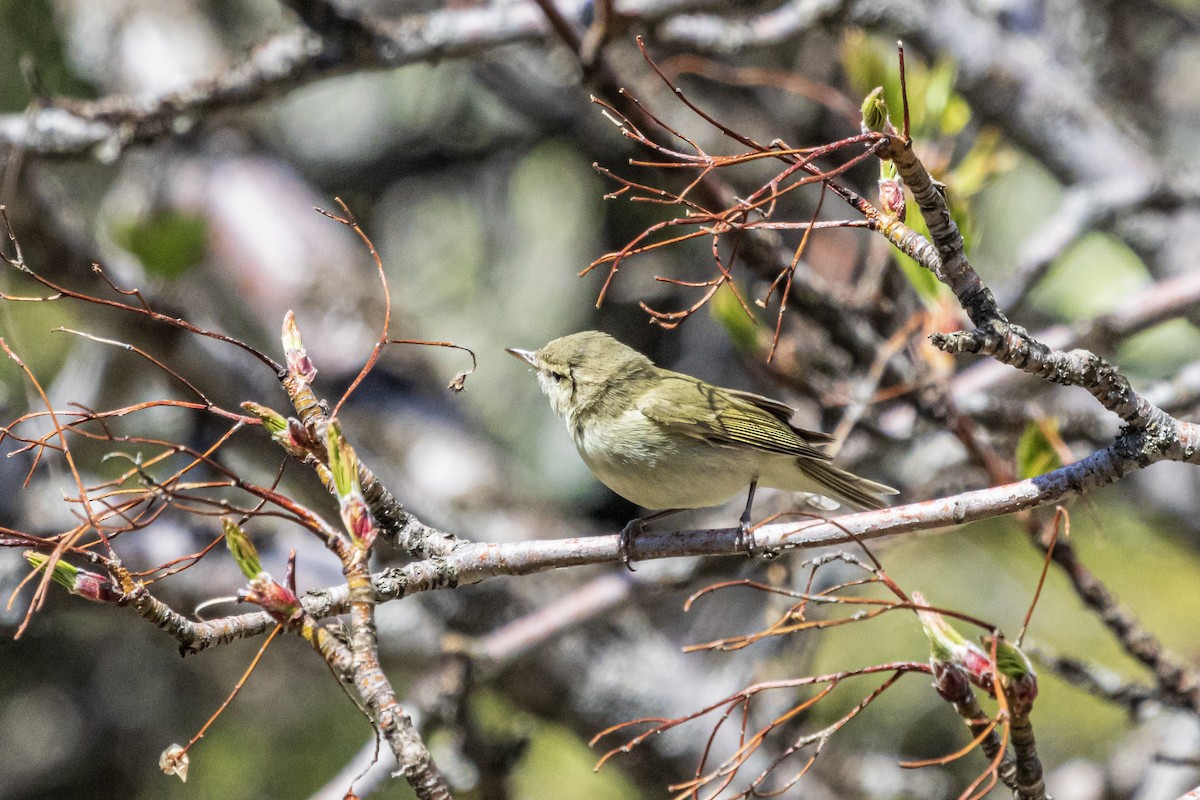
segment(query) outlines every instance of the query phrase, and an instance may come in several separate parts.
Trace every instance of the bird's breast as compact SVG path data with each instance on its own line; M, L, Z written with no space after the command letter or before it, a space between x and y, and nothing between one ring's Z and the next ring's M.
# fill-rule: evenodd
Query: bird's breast
M655 423L635 409L601 424L572 424L570 429L579 453L595 477L619 495L644 508L652 510L698 508L721 504L746 487L757 477L759 459L744 449L715 445Z

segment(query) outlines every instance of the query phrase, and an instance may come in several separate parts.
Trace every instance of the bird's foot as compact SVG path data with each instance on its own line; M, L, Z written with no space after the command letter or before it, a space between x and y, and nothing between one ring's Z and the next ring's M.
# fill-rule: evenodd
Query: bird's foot
M736 550L745 550L749 556L753 557L756 546L753 531L750 526L747 518L743 516L739 523L735 546Z
M751 559L762 561L770 561L780 556L780 551L766 548L760 548L756 541L751 520L748 514L744 514L739 521L738 533L735 542L735 547L740 550L744 550Z
M618 552L624 566L631 572L637 571L632 566L632 549L637 536L643 532L644 518L635 518L627 523L619 534L619 541Z
M760 550L755 540L754 530L751 524L751 510L758 483L757 479L750 483L746 504L739 521L738 533L735 542L735 547L740 550L744 549L750 558L757 560L771 560L779 555L779 551L765 550Z

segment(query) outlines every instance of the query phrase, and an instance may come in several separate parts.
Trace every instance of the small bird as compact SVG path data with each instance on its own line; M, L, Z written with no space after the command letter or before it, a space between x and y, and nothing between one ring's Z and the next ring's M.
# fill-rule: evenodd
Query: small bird
M621 533L621 555L628 567L633 540L645 522L682 510L720 505L749 486L746 508L740 520L743 543L753 552L753 541L745 541L756 486L819 494L858 509L881 508L896 490L835 467L819 446L833 441L827 434L796 428L789 423L795 410L786 404L756 394L715 386L692 376L660 368L642 354L600 331L584 331L555 339L536 351L510 348L506 351L531 365L554 411L564 419L579 453L595 477L619 495L648 510L660 512L631 521Z

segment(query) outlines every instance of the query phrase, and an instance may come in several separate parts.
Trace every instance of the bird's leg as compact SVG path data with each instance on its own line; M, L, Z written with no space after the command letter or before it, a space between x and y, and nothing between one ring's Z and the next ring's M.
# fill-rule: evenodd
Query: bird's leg
M753 533L750 528L751 519L751 509L757 486L757 478L750 483L746 505L739 521L739 528L735 546L739 549L746 549L749 556L753 557L756 549Z
M619 554L623 563L630 572L636 571L631 565L632 547L637 536L642 533L646 523L677 513L684 509L668 509L643 517L635 518L626 524L619 535Z

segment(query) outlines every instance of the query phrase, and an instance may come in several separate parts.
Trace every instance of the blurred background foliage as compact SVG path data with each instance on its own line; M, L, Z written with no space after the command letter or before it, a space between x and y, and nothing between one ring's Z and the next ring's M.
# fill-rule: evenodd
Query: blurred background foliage
M802 424L832 429L865 368L836 353L799 311L788 312L778 360L764 364L777 302L749 318L728 290L674 331L651 326L639 305L685 309L697 295L654 276L703 281L713 272L708 242L656 251L627 262L600 309L594 307L607 268L578 276L595 258L620 247L667 212L602 196L616 187L591 168L595 161L624 175L635 151L589 102L574 56L554 42L483 49L473 57L325 78L247 109L221 112L148 145L71 161L8 150L1 192L31 265L56 283L106 293L93 261L120 287L138 287L152 305L275 354L283 312L295 309L327 398L347 387L377 336L384 304L370 257L351 232L311 210L343 198L378 247L392 296L394 337L453 341L476 351L480 365L458 396L443 387L466 363L461 351L394 347L343 412L353 439L395 493L426 521L473 539L502 541L612 531L636 511L592 480L531 378L502 348L537 346L567 332L599 326L672 366L800 404ZM336 797L348 784L318 790L370 741L370 727L299 641L278 640L246 688L197 747L187 785L158 774L157 755L171 741L186 741L222 701L259 645L245 642L180 661L167 638L124 612L56 595L19 640L10 639L26 608L25 566L16 550L0 550L0 588L17 599L1 613L7 640L0 653L0 798ZM236 65L250 47L298 24L270 0L0 0L0 110L18 116L50 97L151 96L178 89ZM957 59L920 36L909 52L908 83L917 148L947 189L976 267L1003 297L1017 277L1018 256L1064 200L1062 174L960 91ZM239 352L81 303L0 303L0 329L57 403L102 408L188 393L129 352L56 330L65 327L136 344L184 373L227 408L248 399L282 407L275 377ZM857 132L841 111L790 91L781 74L799 75L856 104L875 85L884 85L894 117L900 107L893 33L885 13L874 30L829 24L718 55L678 80L713 116L759 139L816 145ZM1072 538L1085 561L1171 650L1195 665L1200 649L1195 588L1200 580L1196 470L1166 463L1072 505ZM1105 76L1088 46L1152 73L1150 92L1106 95L1116 114L1127 100L1164 111L1123 117L1171 163L1193 159L1199 130L1197 4L1188 0L1139 4L995 0L975 13L1049 49ZM534 653L473 694L470 714L489 737L529 739L503 788L456 771L461 798L658 798L705 729L674 731L658 756L619 758L594 775L586 738L627 709L571 710L522 703L544 673ZM812 778L815 797L954 797L983 766L979 756L913 773L895 767L898 759L942 756L966 744L964 727L921 678L911 677L837 737ZM1168 797L1139 789L1159 746L1200 740L1194 720L1165 713L1138 720L1045 672L1034 720L1056 798ZM1011 519L878 544L877 553L901 586L1016 632L1034 593L1042 560ZM754 650L647 665L639 695L663 693L662 715L682 713L760 678L927 657L917 621L892 616ZM1131 234L1099 227L1062 249L1018 316L1033 331L1063 324L1074 331L1176 272L1169 261L1145 261L1152 220ZM643 565L632 601L562 645L586 649L586 636L617 649L647 637L668 649L761 626L765 611L754 597L684 615L681 600L709 580L762 573L761 564ZM987 478L950 436L900 394L873 407L844 450L847 461L915 501L986 485ZM543 604L585 577L526 578L501 605L487 586L393 605L384 621L391 677L403 689L437 664L442 634L478 636ZM801 267L845 289L876 282L869 301L886 300L885 327L926 309L960 326L953 299L924 272L865 232L829 231L813 237ZM1085 657L1128 679L1147 680L1053 569L1028 634L1035 646ZM1169 381L1197 362L1200 340L1194 306L1167 321L1101 348L1138 382ZM28 458L0 460L0 525L45 534L68 522L63 471L47 466L22 490ZM1112 419L1076 426L1078 392L1015 379L982 391L997 402L1032 402L1079 458L1117 430ZM607 51L633 93L716 153L734 150L663 90L622 32ZM167 517L123 557L146 569L210 542L220 531L195 519ZM157 588L181 610L239 588L238 570L220 553ZM300 548L301 588L338 583L337 565L293 530L261 530L268 569L279 572L288 547ZM204 444L218 432L210 418L164 411L112 422L114 430ZM0 362L4 416L11 420L39 402L19 369ZM227 459L267 483L278 459L249 431ZM1013 462L1029 413L1014 422L980 418L983 436ZM344 4L357 13L390 17L443 5L382 0ZM775 77L739 84L702 77L722 69L761 68ZM283 485L325 512L333 505L294 471ZM80 445L92 479L121 468L99 460L112 445ZM846 711L867 691L843 688L814 718ZM663 64L691 53L649 32L650 49ZM844 182L874 198L874 165L850 171ZM740 290L761 299L769 281L736 268ZM46 294L10 270L0 288L17 295ZM455 744L449 733L430 738L435 755L453 764ZM786 201L794 219L809 218L814 192ZM694 524L728 524L730 515L693 514ZM762 176L749 169L734 188L751 192ZM371 796L411 797L396 780ZM823 219L854 216L827 198ZM1145 21L1139 37L1122 38L1130 21ZM1196 770L1162 767L1194 783Z

